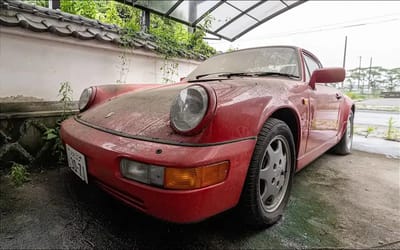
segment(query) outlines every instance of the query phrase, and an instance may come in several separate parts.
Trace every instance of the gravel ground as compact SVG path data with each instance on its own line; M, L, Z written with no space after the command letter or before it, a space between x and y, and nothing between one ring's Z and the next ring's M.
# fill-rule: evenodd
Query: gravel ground
M160 221L139 213L115 200L94 186L84 184L66 167L31 175L31 181L18 188L13 186L7 176L1 176L0 188L0 248L111 248L136 249L149 248L153 249L166 248L204 249L295 248L325 247L334 248L363 248L378 247L400 249L400 189L399 184L400 160L356 151L352 154L344 157L325 154L295 176L294 189L288 208L282 220L277 224L265 230L253 231L245 228L236 221L238 214L233 210L196 224L178 225Z

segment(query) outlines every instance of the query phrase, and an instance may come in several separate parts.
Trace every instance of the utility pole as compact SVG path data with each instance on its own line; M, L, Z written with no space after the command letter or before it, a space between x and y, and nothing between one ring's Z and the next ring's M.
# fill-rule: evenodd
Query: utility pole
M343 68L345 69L346 62L347 46L347 36L345 36L344 52L343 61ZM341 87L343 90L343 86L344 82L341 83Z
M372 56L370 59L369 69L368 76L368 89L372 88L371 87L371 75L372 61Z
M347 36L345 36L344 52L343 61L343 68L345 68L346 62L347 48Z
M359 70L358 74L359 72L358 77L358 90L360 90L360 84L361 70L361 66L362 56L360 56L359 59ZM361 88L361 93L363 93L363 91Z

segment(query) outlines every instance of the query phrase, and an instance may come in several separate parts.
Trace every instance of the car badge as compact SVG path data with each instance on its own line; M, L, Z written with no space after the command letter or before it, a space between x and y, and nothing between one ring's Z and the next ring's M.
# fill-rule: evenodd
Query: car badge
M115 114L115 112L111 112L109 113L104 117L107 118L108 118Z

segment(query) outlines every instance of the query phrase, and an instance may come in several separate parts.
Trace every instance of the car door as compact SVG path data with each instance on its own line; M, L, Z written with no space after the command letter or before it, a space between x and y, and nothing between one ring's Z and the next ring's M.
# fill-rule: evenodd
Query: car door
M310 152L317 149L324 144L335 139L337 135L339 125L338 120L340 102L342 98L341 94L334 88L330 87L325 84L321 84L317 83L315 89L310 91L309 101L310 109L309 132L306 149L306 152ZM305 66L306 81L308 82L314 70L322 67L320 63L310 55L305 53L303 54Z

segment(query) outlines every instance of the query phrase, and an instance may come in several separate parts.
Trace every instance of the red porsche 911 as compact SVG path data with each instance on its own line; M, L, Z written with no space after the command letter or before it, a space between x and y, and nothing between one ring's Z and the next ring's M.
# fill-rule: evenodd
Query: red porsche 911
M285 46L272 46L241 50L217 55L203 62L180 83L165 85L126 84L95 86L84 90L79 101L80 114L63 122L60 134L66 147L69 166L84 181L94 183L116 198L145 213L164 220L179 223L197 222L237 206L245 223L257 226L268 226L279 220L288 202L294 174L326 151L331 149L339 154L349 154L352 148L354 105L352 101L328 83L342 82L346 76L343 68L323 68L319 60L311 53L301 48Z

